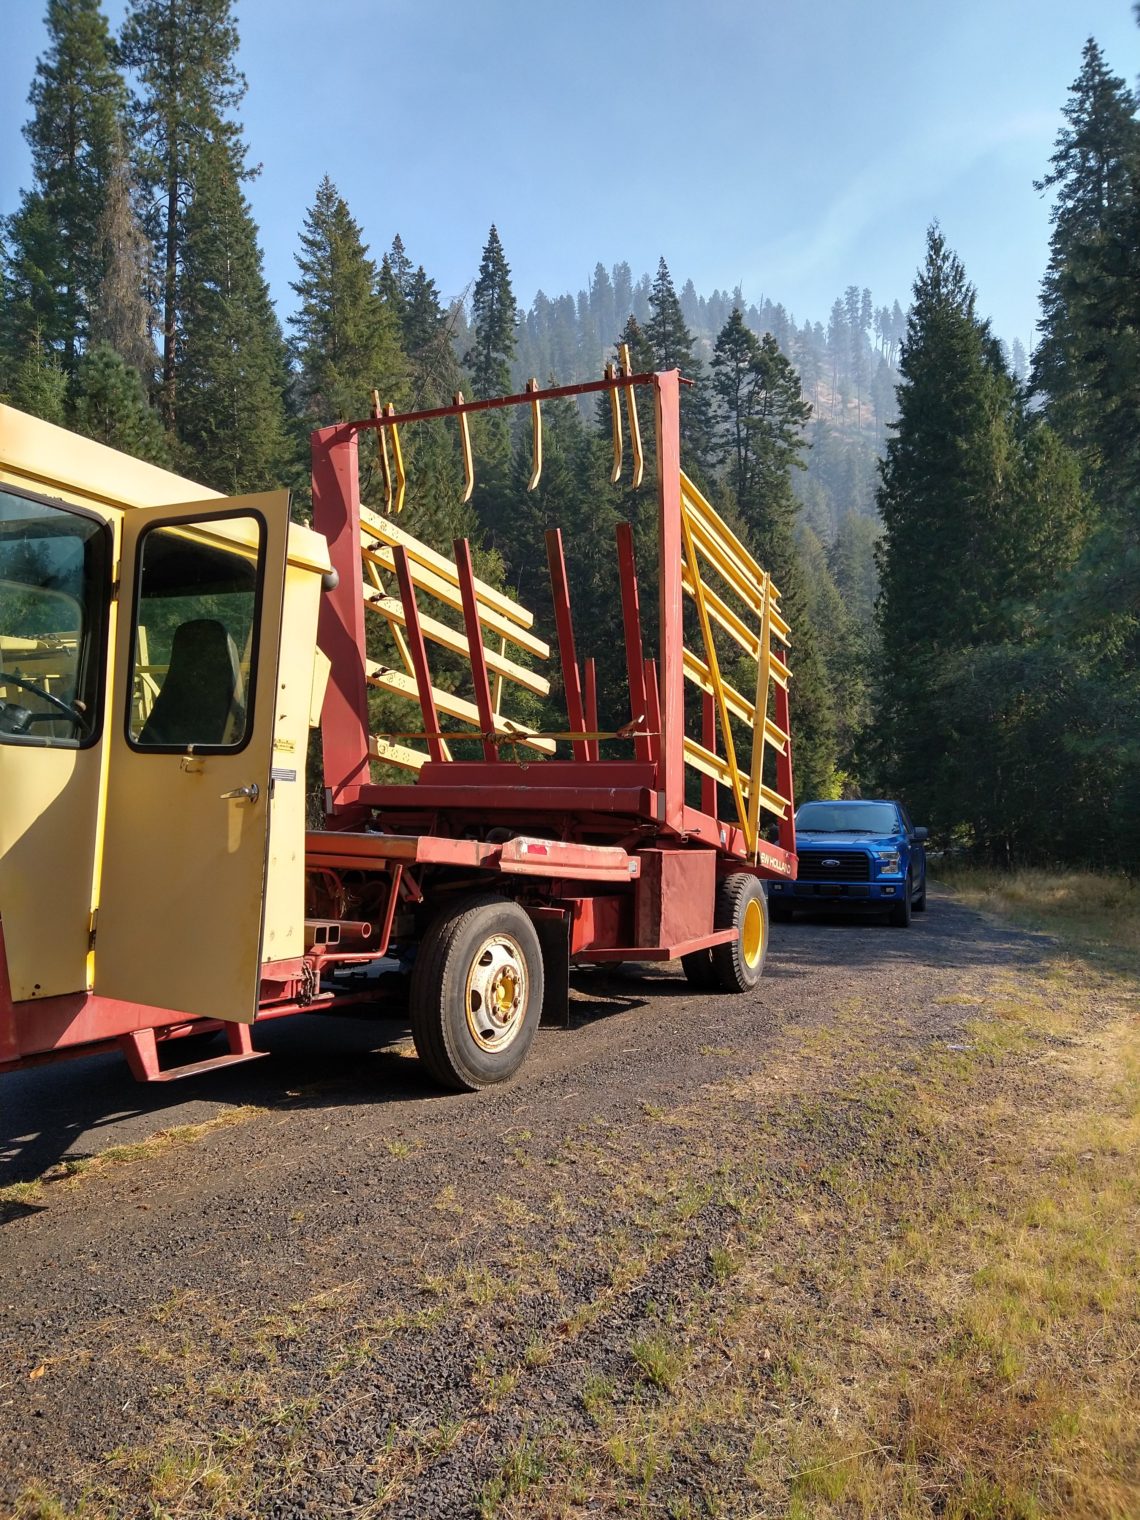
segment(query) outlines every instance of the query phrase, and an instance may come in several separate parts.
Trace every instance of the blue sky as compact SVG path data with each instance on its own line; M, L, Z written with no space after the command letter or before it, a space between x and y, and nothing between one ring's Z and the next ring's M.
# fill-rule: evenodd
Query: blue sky
M574 5L528 0L237 0L242 65L251 84L242 114L252 159L264 168L249 190L265 250L267 276L283 317L291 309L297 232L323 173L333 176L378 258L396 232L451 299L474 277L489 224L498 224L520 302L584 287L596 262L629 261L636 278L665 256L678 287L690 276L702 294L741 283L750 301L769 295L802 319L823 320L844 285L870 286L877 304L908 296L929 221L938 216L1001 336L1031 344L1049 231L1047 203L1032 188L1045 169L1086 36L1096 35L1114 71L1135 84L1140 67L1140 36L1129 0L882 0L867 6L848 0L703 0L580 0ZM0 59L0 213L12 210L29 171L21 128L35 60L43 46L44 0L0 0L6 40ZM105 0L115 24L125 0Z

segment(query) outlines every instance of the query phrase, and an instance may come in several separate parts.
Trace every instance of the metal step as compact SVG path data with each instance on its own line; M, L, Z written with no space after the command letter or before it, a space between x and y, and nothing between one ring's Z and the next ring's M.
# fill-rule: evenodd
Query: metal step
M215 1070L264 1058L270 1053L251 1049L251 1051L242 1053L230 1053L161 1070L146 1079L151 1082L169 1082Z
M159 1064L155 1028L142 1029L119 1036L119 1044L127 1058L132 1073L139 1082L169 1082L261 1058L269 1053L252 1048L251 1025L225 1021L221 1024L230 1048L225 1054L161 1070Z

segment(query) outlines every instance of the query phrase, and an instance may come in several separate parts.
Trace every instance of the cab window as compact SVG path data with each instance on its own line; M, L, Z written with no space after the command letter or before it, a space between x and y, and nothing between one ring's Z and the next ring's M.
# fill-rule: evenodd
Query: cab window
M132 677L127 726L129 743L141 750L233 751L244 746L252 720L257 613L263 543L263 523L251 514L183 525L156 525L140 537L132 646Z
M76 748L95 739L99 723L108 587L108 530L100 520L62 506L0 489L0 742Z

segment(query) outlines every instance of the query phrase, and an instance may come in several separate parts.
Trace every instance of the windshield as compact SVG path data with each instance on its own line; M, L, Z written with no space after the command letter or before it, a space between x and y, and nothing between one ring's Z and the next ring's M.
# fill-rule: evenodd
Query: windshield
M796 816L796 829L801 832L828 833L854 833L870 835L884 835L899 832L898 814L894 805L889 803L821 802L806 804L799 809Z
M0 743L18 742L76 747L92 736L97 714L98 684L102 666L102 631L106 596L105 569L106 533L98 520L0 489Z

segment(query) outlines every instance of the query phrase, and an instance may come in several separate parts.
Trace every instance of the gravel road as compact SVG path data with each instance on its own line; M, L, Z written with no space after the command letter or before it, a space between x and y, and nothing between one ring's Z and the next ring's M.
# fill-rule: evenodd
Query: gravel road
M989 921L932 892L931 909L904 932L872 922L816 921L776 925L762 987L752 997L693 996L676 967L576 974L570 1028L543 1028L518 1080L476 1097L441 1095L420 1074L405 1027L302 1018L268 1025L257 1037L271 1058L185 1083L137 1087L117 1058L82 1060L0 1079L0 1186L36 1178L61 1163L256 1105L246 1121L53 1182L0 1213L0 1509L35 1516L38 1491L74 1507L86 1492L89 1515L458 1516L488 1513L488 1485L537 1420L580 1426L587 1380L620 1374L632 1331L665 1298L701 1287L724 1223L718 1206L700 1204L628 1289L615 1295L614 1257L653 1233L619 1184L699 1161L700 1113L734 1082L778 1073L798 1048L856 1007L889 1009L905 1042L954 1041L963 1010L950 996L1040 961L1041 940ZM682 1125L661 1120L680 1111L698 1116Z

